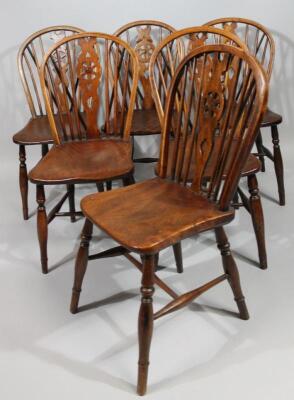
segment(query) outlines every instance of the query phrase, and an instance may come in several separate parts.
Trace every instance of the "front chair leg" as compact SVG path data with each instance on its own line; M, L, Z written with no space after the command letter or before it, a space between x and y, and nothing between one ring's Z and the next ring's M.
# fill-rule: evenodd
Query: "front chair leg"
M179 242L173 245L173 249L176 265L178 274L179 273L183 273L183 269L182 254L181 242Z
M284 178L283 163L279 142L279 136L278 129L276 125L273 125L271 128L272 139L273 147L274 165L276 176L278 186L279 198L279 202L281 206L285 205L285 197Z
M75 270L74 283L72 291L72 295L70 307L70 312L74 314L77 313L80 294L83 280L86 270L88 262L89 246L92 236L93 229L93 225L90 220L86 219L85 222L82 233L80 247L77 256L75 266Z
M37 227L39 244L40 248L41 260L42 271L45 275L48 273L48 264L47 251L48 229L48 222L46 212L45 204L45 200L44 185L37 185L37 201L38 205L37 216Z
M255 174L248 176L248 187L250 195L249 201L252 221L255 233L258 250L260 266L263 270L267 268L267 258L265 241L265 237L264 220L261 200L259 194L258 184L257 179Z
M141 257L142 261L143 271L141 291L141 304L139 313L138 324L139 354L138 369L137 392L140 396L146 394L149 361L149 355L153 329L153 299L152 299L154 291L154 273L156 265L157 255L145 255Z
M72 184L68 184L67 187L69 204L70 218L71 222L75 222L76 221L76 217L75 215L76 211L75 206L75 186Z
M220 227L215 229L216 240L221 253L224 271L228 276L228 280L232 289L234 296L236 302L238 307L241 319L245 320L249 319L249 315L245 301L245 298L242 292L238 270L230 249L230 245L223 227Z
M26 162L26 155L25 146L20 144L19 149L19 163L20 161L19 170L19 183L22 202L23 216L24 220L28 220L28 180Z

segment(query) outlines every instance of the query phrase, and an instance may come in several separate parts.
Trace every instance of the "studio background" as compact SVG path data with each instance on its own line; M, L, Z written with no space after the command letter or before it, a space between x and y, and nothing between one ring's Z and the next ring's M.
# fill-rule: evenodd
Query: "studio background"
M125 260L106 261L92 266L85 281L82 302L92 304L92 308L74 317L68 311L74 263L82 221L72 224L67 220L58 221L49 228L49 261L52 269L48 276L41 276L36 228L35 186L29 185L30 220L26 222L22 220L20 196L18 186L18 148L12 141L12 135L24 126L30 115L17 70L16 57L19 46L31 33L51 25L73 25L87 30L111 33L127 22L142 19L162 20L178 29L202 24L217 17L234 16L256 20L270 29L276 44L276 55L270 90L270 108L283 115L283 122L279 127L285 170L286 206L281 208L276 202L277 191L273 166L267 161L267 170L259 179L264 208L269 266L269 271L259 271L249 260L257 258L251 223L245 213L240 212L228 231L232 247L235 251L252 320L244 323L220 310L235 310L230 291L224 286L204 296L196 305L159 323L155 329L151 355L149 399L203 398L207 400L224 399L290 399L294 389L294 334L293 209L294 193L293 182L294 160L293 140L294 124L294 0L182 1L178 0L120 1L105 1L51 0L47 2L28 0L24 2L12 0L1 4L0 23L0 181L1 185L0 208L0 310L0 398L7 400L22 399L122 399L135 398L137 350L136 321L139 303L138 290L140 277ZM174 272L172 253L162 254L161 263L171 267L162 273L179 290L187 289L192 280L198 283L209 279L222 265L210 236L184 243L185 273L181 280ZM158 141L152 137L137 140L136 149L138 153L156 153ZM40 158L40 147L28 149L28 170ZM138 179L152 175L152 167L139 166L136 172ZM62 189L50 188L47 202L53 204ZM78 190L77 199L92 190L91 186ZM270 145L270 134L263 133L264 141ZM165 296L159 291L159 305L165 301ZM106 249L110 242L101 235Z

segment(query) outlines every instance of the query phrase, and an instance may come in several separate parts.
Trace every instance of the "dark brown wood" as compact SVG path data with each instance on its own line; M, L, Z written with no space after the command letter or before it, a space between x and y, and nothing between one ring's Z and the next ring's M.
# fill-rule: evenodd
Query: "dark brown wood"
M33 34L21 45L18 55L18 67L27 102L32 116L23 129L13 135L13 141L21 147L31 145L42 145L42 157L48 150L48 144L53 142L49 122L47 117L42 95L40 92L39 77L40 66L45 52L51 44L62 37L76 33L81 32L81 29L69 26L55 26L46 28ZM20 179L20 187L22 202L23 213L24 219L28 219L28 181L25 169L25 160L23 157L24 151L20 150L22 157L20 161L20 169L19 173Z
M279 198L279 202L281 206L285 206L285 197L284 178L284 174L283 163L279 142L279 136L278 129L276 125L272 125L271 128L272 140L273 144L273 148L274 164L277 182L278 186Z
M141 20L129 23L118 29L114 34L126 41L129 45L133 47L139 60L139 79L136 100L136 104L133 116L131 131L131 135L135 136L150 135L156 135L161 133L161 129L157 114L154 105L154 101L149 78L149 66L151 57L157 45L166 37L176 30L169 25L160 21L146 20ZM147 163L158 161L158 158L150 157L143 157L141 158L133 158L134 162Z
M76 220L75 211L76 213L75 204L75 189L74 185L70 184L68 185L67 186L68 195L69 203L69 211L71 215L70 216L71 222L75 222Z
M149 354L153 330L153 304L154 282L155 260L155 255L146 255L142 256L143 272L142 276L141 297L141 303L138 320L138 330L139 352L138 370L137 391L138 395L144 395L146 392L149 362Z
M182 253L181 242L179 242L173 245L173 249L176 265L178 274L183 272L183 270Z
M265 240L265 233L263 212L260 198L257 179L255 174L248 176L248 187L250 195L249 204L250 202L250 210L251 214L257 242L258 248L260 266L263 270L267 268L267 258Z
M265 172L265 161L264 157L265 155L263 143L261 132L260 129L256 139L256 145L258 153L258 157L260 161L261 165L261 171L264 172Z
M254 21L242 18L220 18L209 22L204 25L219 27L236 35L245 43L250 53L259 61L266 71L269 82L272 74L275 52L275 45L273 37L266 27ZM264 171L264 155L274 162L276 176L278 187L280 205L285 205L285 194L284 183L283 164L282 157L279 146L278 133L277 125L282 122L282 116L268 109L264 113L260 126L261 127L271 127L272 138L274 135L277 139L273 140L273 158L271 153L262 143L261 135L257 136L256 144L258 151L260 160L262 164L262 171Z
M97 33L81 33L74 36L65 37L53 46L45 56L41 67L40 79L51 129L55 143L50 150L29 173L30 181L38 185L55 185L66 184L68 189L69 205L69 212L59 212L65 197L55 206L50 214L49 223L56 216L70 216L72 221L82 212L75 211L74 198L74 184L92 182L97 184L98 189L102 191L102 185L106 182L107 190L111 190L112 180L128 179L133 173L133 163L131 157L131 151L130 130L138 80L138 64L135 53L129 45L118 38L110 35ZM110 120L112 121L115 129L109 132ZM101 54L107 54L106 59L101 59ZM46 241L42 240L43 253ZM106 96L101 96L102 91Z
M242 292L238 270L230 249L230 245L224 230L223 227L215 228L216 240L222 257L223 267L234 294L234 297L238 307L240 315L240 318L245 320L249 319L249 315L245 301L245 298Z
M93 225L87 218L85 222L82 233L80 246L76 260L75 269L74 283L72 291L72 295L70 307L70 312L74 314L77 313L79 300L80 296L83 279L86 271L88 261L89 245L92 237Z
M143 273L141 290L142 296L139 318L139 365L137 391L142 396L146 391L150 348L154 318L177 309L181 306L187 304L204 291L225 279L229 280L242 320L249 317L241 287L238 272L223 226L231 221L235 214L231 204L236 191L241 174L257 134L262 114L266 107L268 82L259 64L245 51L232 46L218 44L196 48L181 62L172 80L171 88L167 97L163 126L158 177L111 191L89 195L82 199L81 208L87 219L101 229L122 246L119 250L128 259ZM214 229L221 253L225 274L199 288L179 296L160 280L155 273L159 252L166 248L198 233ZM152 301L155 282L175 299L165 308L154 315ZM199 168L195 168L192 183L187 181L192 160L192 154L196 154L195 161ZM208 175L205 171L212 153L215 160ZM131 255L129 251L134 251L141 256L142 264ZM166 173L170 157L172 161L171 174ZM113 249L106 255L117 255L117 250ZM169 143L172 139L175 144L171 153ZM238 146L231 145L235 139L239 142Z
M25 221L29 218L28 213L28 179L26 163L26 155L25 146L23 145L19 145L19 163L20 161L19 170L19 182L20 190L22 201L23 217Z
M178 297L177 293L166 284L155 274L154 275L154 283L158 285L159 287L173 298L175 299ZM131 255L127 252L125 250L124 255L137 269L139 269L143 274L143 268L142 264ZM155 254L155 266L159 265L158 264L158 254L159 253Z
M48 268L47 261L48 263L47 252L48 227L48 224L45 205L45 200L44 185L37 185L37 201L38 205L37 218L37 226L38 236L40 248L41 260L42 272L46 275L48 272Z
M58 202L52 209L48 214L47 221L48 225L57 215L57 214L60 210L62 206L66 200L69 196L69 192L67 191Z

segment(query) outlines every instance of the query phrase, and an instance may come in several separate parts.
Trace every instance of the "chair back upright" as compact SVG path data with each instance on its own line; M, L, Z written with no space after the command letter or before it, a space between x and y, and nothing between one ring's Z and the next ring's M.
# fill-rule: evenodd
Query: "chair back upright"
M52 26L38 31L29 36L23 43L20 48L18 53L17 60L19 73L31 114L33 118L40 116L46 115L46 111L42 94L40 83L40 69L44 57L50 47L65 37L82 32L83 30L77 27L61 25L62 26Z
M245 43L249 51L258 61L263 67L270 81L270 79L272 72L275 54L275 44L272 36L268 29L261 24L249 19L234 17L228 17L226 18L219 18L205 23L205 25L217 27L223 29L236 35Z
M167 24L159 21L149 20L142 20L136 21L127 24L118 29L114 34L124 40L134 49L139 61L139 80L135 107L138 109L149 110L154 108L154 101L152 96L149 78L149 66L151 57L158 44L175 30L174 28Z
M102 33L87 33L78 34L64 39L51 48L45 57L41 70L41 82L47 108L49 120L55 143L58 144L70 141L96 139L103 136L114 136L123 140L129 140L131 122L136 94L138 78L138 62L134 50L125 42L117 37Z
M162 126L163 124L163 118L167 95L175 71L182 60L190 51L206 44L226 44L235 46L246 49L246 45L236 36L230 32L211 27L201 26L203 27L193 27L180 30L173 33L164 39L158 46L152 55L150 63L150 81L157 113Z
M216 204L222 210L228 209L235 193L242 169L248 157L256 136L261 118L266 107L268 91L268 83L262 68L256 60L246 51L230 45L219 44L201 46L190 52L182 61L175 72L167 98L161 144L159 166L159 177L167 178L185 186L189 185L193 191L204 196ZM188 182L193 156L197 167L193 169L193 176L192 183ZM224 179L224 170L228 171ZM171 139L175 145L170 146ZM173 137L169 134L173 131Z

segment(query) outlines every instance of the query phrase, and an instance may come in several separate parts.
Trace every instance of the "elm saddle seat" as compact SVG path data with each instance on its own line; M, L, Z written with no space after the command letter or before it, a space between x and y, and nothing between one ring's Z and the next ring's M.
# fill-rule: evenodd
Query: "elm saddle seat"
M113 179L117 179L134 170L131 158L132 147L130 142L121 140L109 139L100 139L98 140L91 140L67 143L53 146L43 159L30 171L29 178L33 183L44 184L71 183L85 182L87 181L92 182L103 181L111 176Z
M154 254L166 247L176 243L185 238L202 231L228 223L234 218L234 208L224 211L220 211L215 204L204 197L176 183L158 177L119 189L119 196L113 191L92 194L83 198L81 202L81 209L86 217L124 247L133 252L149 254Z
M47 115L38 116L29 120L25 127L15 134L13 136L13 142L17 144L24 145L53 144L53 139L51 133L49 121Z
M261 126L262 127L269 127L273 125L277 125L281 123L282 121L282 116L274 112L269 109L267 109L262 119Z
M143 110L138 109L134 110L132 123L131 128L131 135L152 135L161 133L161 128L157 113L155 108L150 109L141 109Z

